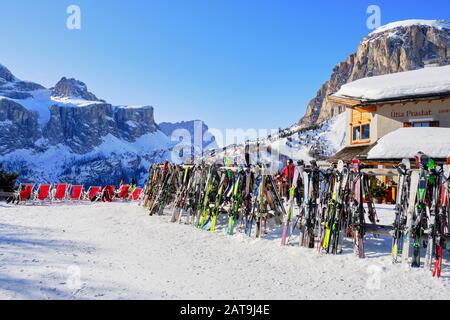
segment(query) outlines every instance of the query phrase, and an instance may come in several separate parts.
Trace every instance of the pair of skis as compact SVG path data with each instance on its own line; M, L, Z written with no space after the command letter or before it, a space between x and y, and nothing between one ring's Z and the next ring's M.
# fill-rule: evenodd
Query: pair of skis
M325 221L323 241L322 239L321 248L327 253L338 254L342 252L342 240L343 236L342 233L343 217L345 194L349 173L348 168L345 167L343 162L339 160L335 174L334 185L331 199L327 209Z
M297 187L297 183L300 172L298 167L296 167L294 171L293 183L290 187L289 192L289 207L288 212L286 217L285 215L285 221L283 227L281 241L281 245L284 246L286 245L287 235L288 237L288 231L291 230L291 235L292 233L292 229L290 229L294 214L295 196L295 191Z
M449 204L449 195L450 191L449 187L450 175L450 156L449 156L446 163L443 167L441 174L441 180L439 185L440 191L440 195L439 200L440 204L439 213L435 213L435 218L434 231L435 233L434 246L433 246L435 250L434 255L435 260L432 272L433 277L439 278L441 275L442 267L443 251L445 244L445 238L448 233Z
M203 194L203 202L200 208L200 210L198 210L198 214L196 218L195 227L200 228L204 228L204 227L207 222L208 217L210 212L210 193L212 192L214 184L215 175L215 171L212 165L210 168L209 166L207 177Z
M401 255L403 246L403 239L404 231L406 227L406 219L408 200L408 196L410 181L409 171L411 167L408 159L404 159L397 169L398 173L397 188L397 192L395 212L394 231L393 237L391 254L392 254L393 263L397 263L400 255Z
M361 171L361 162L356 159L352 161L352 165L353 175L356 178L353 182L353 217L352 221L353 229L353 247L355 254L357 254L359 258L365 258L364 238L365 236L365 215L363 191L363 182L364 176Z
M185 210L185 206L192 180L191 175L192 166L185 165L181 180L180 182L177 196L176 197L172 214L170 222L181 222L181 218Z

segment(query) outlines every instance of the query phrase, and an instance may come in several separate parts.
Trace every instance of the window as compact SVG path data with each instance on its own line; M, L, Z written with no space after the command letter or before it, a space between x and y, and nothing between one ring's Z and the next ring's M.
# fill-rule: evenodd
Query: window
M414 124L413 122L413 127L430 127L430 123L428 122L415 122Z
M370 125L372 121L373 115L376 112L377 108L368 106L363 108L356 107L352 108L351 121L350 126L351 124L351 143L355 145L360 144L366 144L370 143Z
M370 139L370 124L366 124L364 125L354 125L353 128L353 133L352 138L353 142L359 143L357 142L364 143L369 141L366 141Z
M370 139L370 125L366 124L368 125L363 125L361 126L362 130L362 139L365 140Z
M439 121L420 121L416 122L410 122L404 123L404 127L439 127Z

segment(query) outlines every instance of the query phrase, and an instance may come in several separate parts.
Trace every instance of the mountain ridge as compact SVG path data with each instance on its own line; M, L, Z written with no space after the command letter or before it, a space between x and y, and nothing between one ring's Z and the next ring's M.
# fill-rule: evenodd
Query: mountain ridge
M36 83L23 81L14 76L10 70L1 65L0 72L0 159L8 170L18 172L23 180L38 182L53 182L61 180L72 183L82 183L88 185L103 183L113 183L123 178L135 178L142 181L151 163L171 159L172 148L180 141L172 141L171 137L162 132L154 118L154 108L148 105L138 106L115 106L99 98L89 90L84 82L71 78L64 77L53 87L48 89ZM209 129L204 125L202 135Z

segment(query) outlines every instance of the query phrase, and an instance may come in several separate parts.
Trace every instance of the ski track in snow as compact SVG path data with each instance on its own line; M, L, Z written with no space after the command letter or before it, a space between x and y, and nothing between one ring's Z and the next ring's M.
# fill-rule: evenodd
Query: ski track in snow
M169 223L168 216L149 217L144 209L132 203L92 204L55 204L51 206L9 206L0 203L0 299L264 299L450 299L450 269L447 252L442 278L438 280L431 277L431 273L422 269L412 270L403 264L393 265L390 256L391 239L367 239L366 244L367 259L360 260L353 254L350 241L346 241L343 254L339 256L319 255L316 250L299 248L294 239L292 246L280 248L280 228L271 231L261 240L250 239L244 235L226 236L222 227L213 234L187 226ZM385 224L391 223L393 211L384 206L378 206L380 217ZM79 286L71 286L74 279L69 272L71 267L79 268L80 274Z

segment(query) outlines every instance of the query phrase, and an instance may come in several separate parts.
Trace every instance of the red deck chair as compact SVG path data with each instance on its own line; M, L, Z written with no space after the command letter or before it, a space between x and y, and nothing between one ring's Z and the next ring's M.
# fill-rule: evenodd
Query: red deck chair
M100 194L102 190L100 186L91 186L88 190L88 191L86 195L86 200L92 201L94 198Z
M130 197L131 202L132 201L136 201L139 200L142 193L143 188L136 188L132 193Z
M33 192L34 184L21 184L18 192L19 202L25 202L31 200L31 199Z
M51 184L41 184L39 187L37 192L35 196L35 199L41 201L50 200L50 198Z
M69 185L67 184L57 184L55 188L54 193L53 200L61 201L66 199Z
M130 186L128 185L121 185L119 190L118 190L116 194L116 198L118 198L124 200L128 199L129 195L129 190Z
M112 202L114 197L116 188L112 185L108 185L104 187L102 191L102 195L101 200L104 202Z
M108 185L110 186L105 186L106 189L106 187L109 188L110 191L113 195L116 190L116 187L113 185Z
M76 185L71 187L70 192L69 199L72 201L77 201L81 200L83 193L83 186L80 185Z

